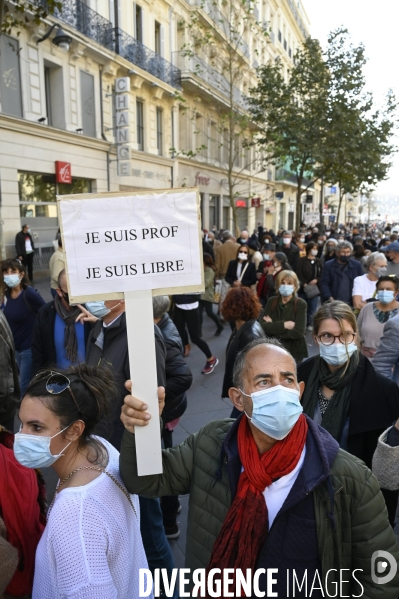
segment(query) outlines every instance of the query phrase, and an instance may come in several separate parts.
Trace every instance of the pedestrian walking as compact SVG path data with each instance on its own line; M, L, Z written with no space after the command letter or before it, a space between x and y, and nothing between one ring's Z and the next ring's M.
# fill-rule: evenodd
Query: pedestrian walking
M199 296L198 294L173 295L174 305L174 323L187 349L187 343L184 341L187 339L186 326L187 326L189 336L192 343L196 345L205 355L207 359L204 367L201 372L204 374L211 374L220 361L213 354L207 343L200 337Z
M312 330L312 322L313 316L316 311L320 293L318 285L319 283L322 269L320 261L318 257L318 249L317 244L313 241L306 243L306 256L299 259L297 274L300 284L300 288L298 293L299 297L306 301L307 305L307 324L308 330Z
M34 284L33 275L33 265L34 253L35 249L33 239L31 234L29 225L24 224L21 231L16 235L15 240L15 245L16 255L18 259L22 262L29 277L30 284Z
M297 276L293 271L286 270L280 272L276 279L276 290L278 295L269 298L264 309L259 316L258 320L266 336L278 339L294 358L298 364L309 355L305 336L306 332L306 319L307 305L305 301L298 297L299 283Z
M320 259L321 264L322 268L327 261L335 259L335 248L337 244L338 243L336 239L329 237L328 238L324 246L322 255Z
M296 272L300 256L299 249L293 242L292 238L292 234L288 231L284 231L281 238L282 242L281 244L280 251L286 255L289 264L294 272Z
M31 347L33 327L38 311L45 303L39 293L29 286L24 266L17 260L6 260L1 263L1 277L0 281L3 300L3 311L12 332L15 346L15 357L19 368L21 397L23 397L31 378L32 362L32 351Z
M205 290L203 294L201 294L199 304L200 337L202 337L203 313L204 309L208 317L214 322L217 328L213 336L219 336L223 330L224 327L217 315L213 312L213 307L215 295L215 272L216 268L211 255L206 253L203 255L204 269L204 280Z
M318 343L320 354L302 363L298 368L298 377L306 384L302 403L304 412L329 432L341 447L364 462L370 469L373 454L376 448L378 438L383 431L397 419L399 412L399 389L394 383L378 373L369 360L360 353L357 346L358 331L355 315L349 306L343 302L335 301L321 306L314 316L314 340ZM394 525L399 494L382 488L388 512L390 523Z
M240 245L238 248L236 258L229 263L225 278L226 283L231 286L238 287L242 286L249 287L255 284L257 280L256 275L256 269L254 264L252 263L248 245Z
M337 441L324 429L303 414L300 400L305 386L297 379L295 361L286 350L266 339L259 339L248 345L239 355L234 368L234 387L229 390L230 399L242 414L237 420L223 419L209 423L179 446L162 452L163 473L139 478L137 471L134 426L145 426L149 414L143 410L143 402L132 396L126 396L122 416L126 429L121 449L120 472L129 492L141 492L154 497L176 492L189 494L186 568L221 568L220 578L226 578L228 568L250 570L274 568L273 592L280 597L293 597L293 588L288 584L294 570L298 581L314 580L318 570L323 580L319 596L335 594L340 584L340 595L375 597L380 593L379 580L370 575L374 551L389 551L396 562L399 558L399 552L394 532L389 525L379 485L365 465L340 449ZM384 584L384 599L397 599L399 591L399 573ZM269 594L268 576L259 576L259 591ZM302 597L309 596L309 588L300 592ZM230 581L236 572L229 570ZM150 415L157 419L159 413Z
M222 236L223 244L215 249L215 264L216 268L215 273L215 279L221 281L220 300L220 306L230 286L226 283L225 278L230 261L236 258L238 247L239 249L239 244L237 244L235 239L230 231L224 230Z
M273 264L274 266L275 248L275 243L265 243L262 248L262 255L263 259L260 263L258 267L256 275L258 280L257 287L257 294L261 303L262 307L264 307L266 303L268 296L269 290L267 280L267 276L271 268L270 272L274 272Z
M388 261L387 268L387 275L391 274L399 276L399 241L393 241L383 249L386 253L387 261Z
M30 468L53 467L59 479L54 499L49 508L46 527L37 549L32 599L60 599L67 596L77 599L92 597L115 597L126 599L139 596L139 569L148 567L140 532L139 507L137 496L129 494L124 486L119 473L119 453L108 441L93 435L96 426L105 416L118 396L118 388L114 385L111 371L82 364L61 372L43 371L33 379L22 402L20 411L21 431L15 436L14 453L20 463Z
M376 283L377 297L377 301L368 303L361 309L357 321L359 332L360 347L362 354L372 361L375 354L380 344L381 337L383 336L385 324L391 319L399 314L399 303L396 298L399 291L399 277L380 276Z

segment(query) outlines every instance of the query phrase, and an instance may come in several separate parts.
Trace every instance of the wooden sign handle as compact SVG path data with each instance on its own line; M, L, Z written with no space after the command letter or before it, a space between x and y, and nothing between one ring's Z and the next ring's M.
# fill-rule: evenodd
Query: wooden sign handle
M132 383L132 394L147 404L148 410L152 417L147 426L135 428L138 476L142 476L162 473L161 437L160 432L158 400L157 389L157 376L152 297L152 290L125 292L125 306L130 372Z

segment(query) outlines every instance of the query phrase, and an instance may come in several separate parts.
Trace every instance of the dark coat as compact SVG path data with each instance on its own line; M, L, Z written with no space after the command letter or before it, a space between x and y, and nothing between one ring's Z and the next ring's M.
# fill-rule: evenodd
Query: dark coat
M279 251L283 252L287 257L288 262L291 266L293 271L296 272L297 270L298 264L300 257L299 248L294 243L290 243L289 249L284 246L284 244L281 245L281 249Z
M15 357L15 350L12 332L9 326L6 318L0 310L0 368L1 372L0 379L0 424L5 424L13 419L20 402L20 396L19 375Z
M392 425L399 415L399 389L393 381L376 372L370 361L360 354L360 363L352 382L349 417L348 446L349 452L364 461L369 468L371 468L372 457L377 445L378 438L385 429ZM307 383L316 357L312 357L298 366L298 380ZM313 413L308 415L313 418Z
M317 257L310 260L306 257L303 257L299 259L298 267L296 273L300 282L303 288L304 283L308 284L311 280L316 279L318 283L320 278L322 269L320 261ZM314 272L314 265L312 262L316 264L315 272L315 276L313 276Z
M241 281L242 285L246 287L250 287L257 282L255 264L249 261L247 267ZM225 278L226 282L232 286L237 279L237 270L238 260L236 259L230 261L228 267ZM243 263L242 270L244 270L246 263Z
M25 239L27 235L30 239L32 247L32 250L34 250L34 244L32 236L28 233L24 233L21 231L16 235L15 239L15 243L16 255L25 257L26 255Z
M165 406L162 415L163 422L167 423L182 416L186 409L187 405L187 398L186 394L192 383L193 377L190 369L183 357L183 345L179 334L176 327L173 322L166 313L157 325L162 334L166 350L166 360L165 365L166 373Z
M86 350L86 363L90 366L102 365L111 369L119 390L119 401L112 406L111 416L99 423L96 433L105 438L119 451L124 428L120 419L121 411L127 392L124 385L125 381L130 379L130 370L127 339L126 316L124 312L119 318L108 327L104 328L102 320L97 321L90 333ZM158 386L166 386L165 369L166 352L162 335L158 327L154 324L154 329ZM103 336L101 347L95 341Z
M341 267L338 263L337 257L336 258L325 263L319 285L321 296L321 301L323 302L327 301L331 296L336 300L340 300L340 288L342 284L343 272ZM353 259L350 259L345 269L352 282L352 288L353 286L353 282L355 278L364 274L361 264L357 261Z
M228 390L235 385L233 385L233 368L237 354L251 342L256 339L266 337L259 323L256 320L252 319L243 324L238 331L235 328L229 340L226 351L226 361L222 392L222 398L228 397Z
M54 339L54 329L56 316L56 312L53 300L40 308L37 314L34 325L32 335L32 377L36 375L42 369L54 367L56 363L56 351ZM84 332L85 346L87 347L88 338L92 327L91 324L86 322L84 325Z
M265 307L258 320L264 331L267 336L279 339L286 349L296 360L300 360L308 356L308 350L305 336L306 332L307 305L306 301L300 298L294 297L286 304L282 303L280 295L269 298ZM284 328L284 322L291 321L295 322L295 327L291 330ZM270 316L273 322L264 322L263 316Z

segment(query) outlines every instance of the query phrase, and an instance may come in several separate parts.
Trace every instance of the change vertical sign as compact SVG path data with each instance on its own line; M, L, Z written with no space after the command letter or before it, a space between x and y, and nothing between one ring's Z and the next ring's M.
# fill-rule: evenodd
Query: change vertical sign
M57 196L58 209L65 256L69 296L71 304L97 300L125 299L130 369L134 395L147 403L150 413L155 416L158 412L157 383L152 304L152 296L177 293L200 292L204 289L198 188L134 192ZM153 417L148 426L136 429L137 462L139 475L162 473L161 444L158 418Z

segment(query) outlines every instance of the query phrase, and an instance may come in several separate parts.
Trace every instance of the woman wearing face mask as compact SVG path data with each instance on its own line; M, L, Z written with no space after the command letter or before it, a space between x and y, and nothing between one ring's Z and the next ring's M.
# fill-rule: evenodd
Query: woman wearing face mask
M384 330L385 322L399 314L399 303L396 299L399 289L399 278L394 276L381 276L378 280L376 285L377 293L377 301L368 303L361 309L357 321L362 354L372 360L379 345Z
M330 237L326 242L323 249L323 253L320 259L321 266L324 267L324 264L329 261L334 259L335 257L335 250L337 243L338 243L336 239Z
M293 243L297 246L299 250L299 254L300 258L306 256L306 252L305 235L304 233L298 233L294 232L293 235L292 239Z
M258 320L267 336L279 339L284 346L299 364L303 358L308 357L308 351L305 337L306 329L306 319L307 305L305 301L297 297L297 293L299 288L299 282L295 273L291 271L285 270L279 273L276 279L276 288L278 296L270 297L265 307Z
M225 281L232 286L237 287L243 286L250 287L256 283L256 271L255 266L252 262L249 253L249 249L247 245L240 245L237 251L237 258L230 261L226 272Z
M0 281L2 296L2 309L13 334L15 349L15 357L19 368L21 397L23 396L31 378L32 360L31 342L33 328L37 312L45 303L41 296L29 285L24 268L18 260L7 259L1 263L1 276Z
M318 298L320 294L317 287L321 274L321 266L319 258L317 257L318 251L317 243L313 241L306 244L306 257L300 259L299 262L297 274L301 287L298 295L307 302L307 326L309 330L312 330L312 320L317 308Z
M356 310L360 310L367 304L367 300L371 299L375 296L376 290L376 284L379 278L387 273L387 263L385 255L383 253L375 252L369 256L366 263L367 274L355 278L354 281L352 294L353 296L353 305Z
M263 308L265 306L268 296L269 291L267 282L267 278L270 268L273 267L272 270L274 270L273 266L275 253L275 243L265 243L262 248L262 253L263 259L260 263L258 267L256 275L258 280L257 287L257 294Z
M359 351L357 345L357 325L354 313L346 303L338 301L332 301L321 306L314 316L313 329L315 341L318 345L320 354L305 361L298 368L298 380L305 382L305 389L302 399L304 412L329 432L339 443L342 448L364 461L369 468L379 435L396 420L399 413L399 389L395 383L375 371L371 363ZM395 522L398 493L382 489L385 499L391 524Z
M100 597L116 597L126 599L139 596L139 568L148 568L140 532L138 497L127 492L119 476L119 452L103 438L93 436L93 431L100 420L109 411L112 401L117 401L117 394L110 371L81 364L59 373L44 370L32 380L20 408L21 429L14 442L14 455L20 463L30 468L53 467L59 479L54 499L48 510L47 524L36 553L33 599L54 599L68 597L76 599L96 599Z
M268 290L267 295L267 299L272 296L276 295L276 279L279 273L283 270L292 270L292 269L288 262L287 256L282 252L276 252L274 255L273 264L267 269L266 282Z

